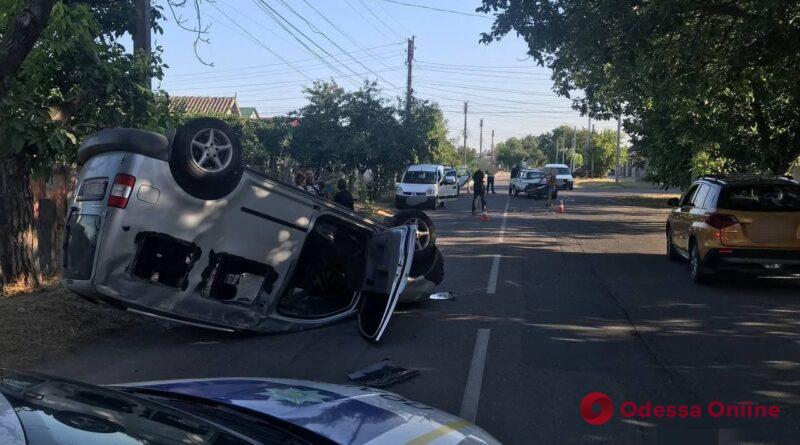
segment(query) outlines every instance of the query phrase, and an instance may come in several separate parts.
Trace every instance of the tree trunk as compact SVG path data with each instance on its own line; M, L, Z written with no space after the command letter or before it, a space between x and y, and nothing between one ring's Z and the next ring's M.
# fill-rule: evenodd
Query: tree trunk
M39 275L35 259L35 234L33 204L33 197L30 185L30 165L24 155L19 154L0 158L0 290L7 284L17 283L36 287L40 285Z

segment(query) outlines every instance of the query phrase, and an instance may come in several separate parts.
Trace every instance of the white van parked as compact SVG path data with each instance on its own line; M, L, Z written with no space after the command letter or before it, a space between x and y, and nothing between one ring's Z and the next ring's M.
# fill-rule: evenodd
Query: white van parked
M557 183L556 184L557 189L573 190L574 186L574 179L568 166L564 164L547 164L543 167L543 171L546 175L551 172L556 174Z
M401 181L396 184L395 199L396 208L401 209L412 207L424 207L437 210L444 202L454 200L458 198L459 189L456 170L451 166L447 166L436 164L419 164L409 166L403 174Z

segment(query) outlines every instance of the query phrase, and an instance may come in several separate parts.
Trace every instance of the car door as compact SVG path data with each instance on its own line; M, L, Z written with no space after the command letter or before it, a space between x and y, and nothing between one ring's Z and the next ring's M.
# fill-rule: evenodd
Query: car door
M459 190L457 174L456 170L452 169L444 169L444 175L439 185L440 199L442 201L451 201L458 198Z
M368 262L365 279L362 289L362 299L358 314L359 327L362 335L366 338L375 342L379 341L385 331L398 300L405 287L413 259L416 239L416 226L403 225L380 232L372 236L368 246Z
M688 243L689 229L691 224L690 213L694 206L693 199L701 184L695 184L690 188L682 198L678 208L672 210L672 220L670 225L672 232L672 241L674 245L684 252L688 252Z

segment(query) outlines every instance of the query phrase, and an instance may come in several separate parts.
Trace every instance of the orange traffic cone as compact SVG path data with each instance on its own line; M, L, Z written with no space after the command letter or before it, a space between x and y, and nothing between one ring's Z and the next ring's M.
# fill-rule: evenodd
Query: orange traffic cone
M483 221L487 221L489 220L487 211L485 210L484 210L480 217L480 220Z
M564 199L560 200L560 205L557 207L556 212L557 213L565 213L565 209L563 201L563 200Z

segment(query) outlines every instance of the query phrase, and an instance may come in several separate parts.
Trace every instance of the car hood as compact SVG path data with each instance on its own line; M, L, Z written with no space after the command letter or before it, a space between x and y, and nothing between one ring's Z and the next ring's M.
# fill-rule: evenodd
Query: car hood
M401 183L397 183L397 187L398 186L402 188L403 192L420 193L426 193L430 189L436 189L436 184L419 184Z
M339 385L299 380L251 378L226 378L222 379L201 379L146 382L118 385L128 387L141 387L207 398L245 408L276 417L317 433L341 444L392 443L404 443L416 440L428 442L435 440L437 444L492 444L499 443L482 429L467 421L437 409L409 400L390 392L358 385Z

